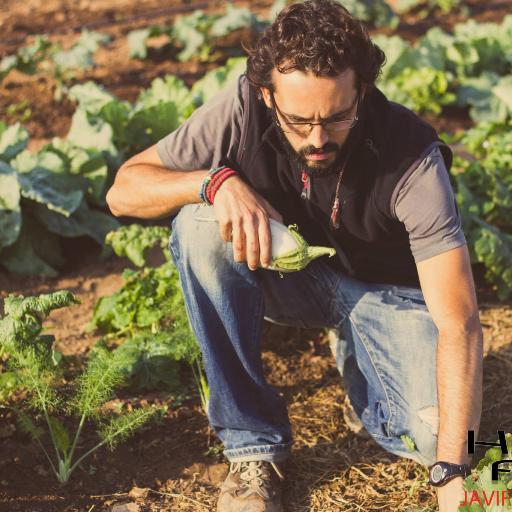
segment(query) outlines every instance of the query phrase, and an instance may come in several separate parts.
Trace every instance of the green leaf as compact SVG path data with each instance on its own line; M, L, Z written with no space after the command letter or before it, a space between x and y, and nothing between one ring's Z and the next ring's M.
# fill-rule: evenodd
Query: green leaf
M478 78L467 79L457 92L459 106L471 105L471 116L475 121L482 122L486 121L495 122L504 122L509 115L510 111L508 105L508 93L509 79L501 79L496 75L492 73L485 73ZM502 97L498 96L496 92L502 95ZM502 98L504 96L505 103Z
M44 430L39 426L38 427L35 423L26 412L19 408L16 409L18 424L21 431L26 433L32 436L32 438L36 440L41 438L44 434Z
M17 123L8 127L2 122L0 122L0 160L4 160L7 163L19 153L26 148L29 139L27 130Z
M111 126L100 118L89 117L86 111L79 107L73 115L70 129L68 133L67 140L83 148L109 152L113 156L117 155L117 150L113 143L113 131Z
M94 357L90 358L88 362L85 370L78 380L76 396L73 401L73 406L79 415L87 418L92 417L98 417L99 413L99 407L111 398L114 389L122 383L124 379L119 361L107 352L96 352Z
M136 430L143 426L146 423L156 414L157 409L152 407L139 408L112 418L109 422L102 425L100 431L100 435L107 443L110 449L114 449L119 443L134 434Z
M66 237L89 236L102 245L103 245L106 234L111 231L117 228L119 224L113 217L96 210L89 209L83 200L79 207L71 216L67 217L56 212L50 210L40 205L34 205L34 211L39 221L51 232Z
M63 455L67 455L70 445L69 433L65 427L58 418L54 417L49 417L48 419L50 427L53 433L53 437L55 441L57 447Z
M87 81L86 83L75 85L69 89L68 94L69 98L78 103L78 107L86 111L91 114L98 115L103 107L112 101L116 101L114 96L109 93L100 85L92 81Z
M0 252L6 247L10 246L17 240L20 233L22 220L20 208L20 190L16 173L6 164L0 161Z
M178 59L183 62L189 60L196 55L204 59L209 52L208 36L207 36L209 28L213 22L214 18L207 15L202 10L198 10L188 16L178 16L173 26L172 35L180 44L182 49L178 55Z
M503 104L505 104L509 112L512 112L512 76L508 76L501 79L498 83L493 89L494 95L501 100Z
M222 16L214 21L210 30L211 35L217 37L221 37L241 28L251 27L255 25L257 20L256 16L248 9L244 7L235 7L232 3L228 3L226 9L226 13Z
M37 248L29 232L22 227L20 234L16 242L3 250L0 254L0 263L11 272L23 275L40 275L50 277L56 277L57 271L35 252Z
M83 200L84 194L84 190L88 187L86 182L82 177L61 173L55 173L43 168L35 168L31 172L18 175L21 191L21 195L26 198L46 206L49 209L67 217L77 210Z
M10 70L16 67L18 63L18 59L16 55L9 55L5 57L0 61L0 83L4 78L7 74L8 74Z
M129 144L141 150L155 143L169 133L177 128L180 124L179 110L175 103L162 103L153 107L134 113L128 123L126 128L127 140Z
M109 35L85 29L83 29L77 44L88 49L91 52L95 52L100 45L106 44L111 40Z
M409 436L404 434L400 436L406 447L409 452L413 452L416 450L416 446L414 440Z
M16 388L18 383L15 371L2 371L0 374L0 402L4 402L8 400L10 396Z
M147 250L157 245L165 249L170 235L170 229L157 226L145 227L138 224L131 224L120 228L107 234L105 242L112 247L117 256L123 257L126 256L137 266L142 267L146 262L145 257Z
M182 80L173 75L167 75L163 78L157 78L152 81L151 85L148 89L141 92L137 100L135 107L136 112L142 110L161 105L164 103L173 103L182 116L191 108L195 107L193 96L188 88Z
M57 67L61 70L84 69L89 69L93 67L93 60L92 55L88 48L80 45L76 45L68 50L61 50L53 55L53 59Z
M203 103L207 101L223 89L233 83L246 69L247 59L244 57L230 58L224 66L216 68L206 74L199 80L195 82L192 88L192 93L196 96L198 103Z
M168 389L176 389L179 385L179 365L172 353L172 346L163 334L152 335L148 333L141 333L127 340L114 351L117 357L122 357L124 361L122 369L132 388L139 391L152 390L164 387Z

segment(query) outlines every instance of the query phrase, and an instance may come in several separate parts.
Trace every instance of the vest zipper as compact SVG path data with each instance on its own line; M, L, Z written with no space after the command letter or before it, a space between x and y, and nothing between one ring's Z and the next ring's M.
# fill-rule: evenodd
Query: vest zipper
M301 199L305 199L309 200L310 199L311 187L311 180L309 175L303 170L301 176L301 180L303 184L302 192L301 195Z

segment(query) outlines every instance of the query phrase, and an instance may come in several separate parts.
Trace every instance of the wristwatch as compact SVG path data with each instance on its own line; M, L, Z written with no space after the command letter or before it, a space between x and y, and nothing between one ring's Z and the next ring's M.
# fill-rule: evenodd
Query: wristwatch
M429 482L434 486L439 487L444 485L456 476L463 476L464 479L471 474L471 470L467 464L457 465L459 464L454 464L443 461L436 461L433 465L429 467Z

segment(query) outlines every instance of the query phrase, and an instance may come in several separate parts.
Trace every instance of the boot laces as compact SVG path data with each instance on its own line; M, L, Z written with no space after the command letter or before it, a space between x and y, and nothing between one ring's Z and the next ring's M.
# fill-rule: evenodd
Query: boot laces
M269 467L265 465L264 461L247 461L245 462L240 462L232 463L230 470L230 472L235 473L239 472L240 480L243 482L241 486L242 487L240 495L245 496L255 493L266 499L270 499L271 487L271 476ZM270 462L269 464L273 467L278 477L282 480L284 477L275 463Z

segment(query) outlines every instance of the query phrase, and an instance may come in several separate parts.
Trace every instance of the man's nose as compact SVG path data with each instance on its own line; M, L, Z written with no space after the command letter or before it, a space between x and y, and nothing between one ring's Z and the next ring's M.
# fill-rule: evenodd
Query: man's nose
M316 148L321 149L329 141L329 137L326 129L321 125L314 125L311 132L308 137L308 142Z

